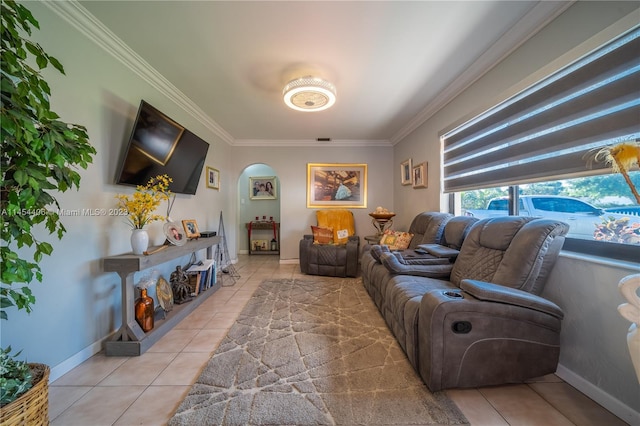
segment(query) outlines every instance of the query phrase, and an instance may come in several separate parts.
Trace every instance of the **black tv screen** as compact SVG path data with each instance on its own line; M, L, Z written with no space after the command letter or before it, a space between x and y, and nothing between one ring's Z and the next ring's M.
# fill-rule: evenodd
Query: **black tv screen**
M209 144L146 102L142 99L126 149L123 160L118 171L116 183L126 185L144 185L153 177L164 174L174 179L169 188L173 193L195 194L208 150Z

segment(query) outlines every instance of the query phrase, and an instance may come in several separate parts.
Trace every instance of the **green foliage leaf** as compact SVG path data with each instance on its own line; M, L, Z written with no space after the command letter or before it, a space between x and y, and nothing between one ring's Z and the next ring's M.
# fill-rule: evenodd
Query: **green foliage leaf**
M16 170L13 177L18 185L21 186L25 185L27 181L28 177L27 173L22 170Z
M24 5L11 0L3 0L0 4L2 22L0 86L2 90L2 103L0 125L2 137L1 174L0 189L2 196L0 203L3 212L0 230L2 241L0 248L0 318L7 319L4 309L13 306L30 312L35 299L28 286L35 279L42 282L42 273L38 264L44 255L51 255L54 246L48 242L39 241L33 236L32 227L44 225L50 233L61 239L66 231L57 214L47 212L47 206L54 205L60 208L54 194L80 185L80 175L74 170L78 167L87 168L96 152L89 142L85 127L59 121L59 115L51 110L49 98L51 91L49 84L42 78L40 71L50 65L64 75L64 68L58 60L45 52L40 45L23 37L25 33L30 36L32 28L39 28L38 22ZM32 247L34 262L23 259L27 247ZM20 256L9 247L20 247ZM13 286L17 283L27 284L18 289Z
M23 394L32 387L32 374L29 366L25 361L21 361L16 359L20 354L20 352L11 355L11 346L4 350L0 350L0 404L4 405L13 401Z

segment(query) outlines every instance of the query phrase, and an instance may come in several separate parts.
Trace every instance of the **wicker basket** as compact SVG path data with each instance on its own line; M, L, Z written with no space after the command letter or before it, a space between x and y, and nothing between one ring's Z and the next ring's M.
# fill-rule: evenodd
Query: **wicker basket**
M48 393L50 368L45 364L31 363L29 365L31 370L34 384L28 391L12 402L0 408L0 426L12 426L17 425L26 426L49 425L48 410Z

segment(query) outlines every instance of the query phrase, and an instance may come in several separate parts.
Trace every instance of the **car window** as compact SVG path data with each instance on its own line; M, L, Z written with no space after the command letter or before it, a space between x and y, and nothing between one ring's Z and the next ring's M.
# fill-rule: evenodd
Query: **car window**
M564 211L571 213L590 213L595 212L593 208L587 204L578 200L564 199L563 204Z
M498 200L493 200L490 202L488 210L508 210L508 199L502 199Z
M555 199L551 198L532 198L531 201L534 208L538 210L549 211L556 211L557 209L556 202L555 204Z

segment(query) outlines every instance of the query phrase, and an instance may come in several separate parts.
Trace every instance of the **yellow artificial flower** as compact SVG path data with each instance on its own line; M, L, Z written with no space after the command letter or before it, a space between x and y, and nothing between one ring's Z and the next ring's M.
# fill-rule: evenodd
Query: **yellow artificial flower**
M640 166L640 141L627 141L611 146L607 146L599 149L593 157L595 161L603 161L608 165L610 165L614 173L621 173L635 198L636 202L640 204L640 195L629 177L628 173L633 166Z
M165 220L164 216L153 213L161 202L170 199L171 193L168 188L172 180L168 175L164 174L150 179L146 185L141 185L137 186L136 191L130 196L120 194L115 197L118 199L118 208L125 209L128 213L128 221L133 229L143 229L148 223L159 220Z

